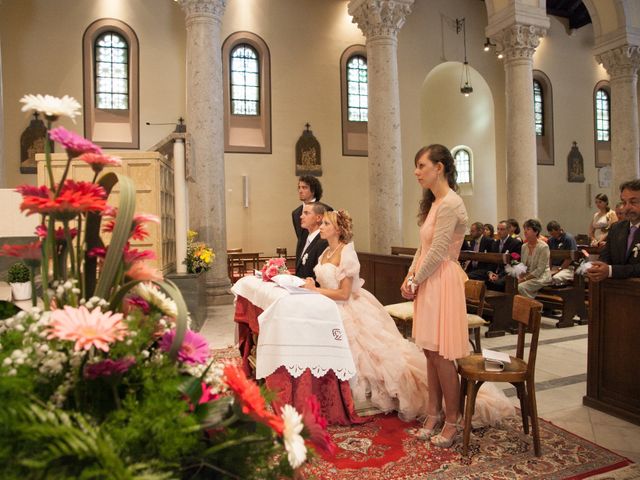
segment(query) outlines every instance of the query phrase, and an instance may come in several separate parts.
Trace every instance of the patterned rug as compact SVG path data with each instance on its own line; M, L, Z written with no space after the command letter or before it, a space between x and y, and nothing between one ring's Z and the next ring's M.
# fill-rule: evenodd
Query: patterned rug
M370 423L354 427L334 426L329 428L333 439L339 448L336 455L330 458L318 455L302 468L300 477L306 479L357 480L376 479L385 480L450 479L545 479L582 479L634 465L627 459L542 420L540 424L543 456L539 458L534 456L531 438L522 432L521 418L517 417L506 419L500 427L485 427L474 430L471 439L469 457L463 458L461 454L462 446L460 442L450 449L440 449L414 437L418 424L408 424L391 415L379 415ZM608 478L630 478L634 477L612 475Z

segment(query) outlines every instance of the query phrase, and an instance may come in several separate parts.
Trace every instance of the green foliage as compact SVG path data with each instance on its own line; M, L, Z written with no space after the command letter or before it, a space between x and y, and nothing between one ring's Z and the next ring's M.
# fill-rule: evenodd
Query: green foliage
M0 303L0 320L6 319L16 314L22 310L14 304L10 302L2 300Z
M31 278L30 270L25 263L21 262L16 262L10 266L7 276L9 283L20 283L29 282Z

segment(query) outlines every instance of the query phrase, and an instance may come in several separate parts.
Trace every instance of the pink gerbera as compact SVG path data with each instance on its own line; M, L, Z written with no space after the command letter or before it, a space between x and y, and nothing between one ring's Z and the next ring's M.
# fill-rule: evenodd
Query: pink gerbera
M129 235L131 239L140 241L144 240L150 235L144 224L152 222L159 224L161 219L157 216L152 214L137 214L133 216L131 233ZM102 231L106 233L112 233L115 226L115 220L110 220L105 222ZM112 211L108 216L115 216L115 214L111 215Z
M84 305L77 308L67 306L52 312L49 326L50 330L48 337L50 339L54 338L75 342L74 350L88 350L93 346L108 353L110 344L124 339L128 329L123 321L123 317L121 313L102 312L99 307L89 311Z
M128 371L135 363L135 358L131 357L127 357L116 360L108 359L95 363L86 365L84 369L84 377L88 379L95 379L101 377L111 377L116 375L120 375Z
M70 158L76 157L84 153L89 153L102 154L102 149L83 137L60 126L51 130L49 133L49 137L54 141L62 145L66 150Z
M37 236L41 239L45 239L47 236L48 230L46 226L41 224L36 227L35 232ZM58 227L55 231L55 240L60 241L66 240L65 233L63 227ZM69 232L72 239L77 236L77 228L70 228Z
M126 272L126 276L127 276L134 280L142 281L146 282L151 281L159 281L163 279L162 273L157 269L149 265L143 261L136 261Z
M178 360L182 362L194 364L202 364L206 363L209 357L209 347L205 338L193 331L187 330L184 337L183 342L178 353ZM170 349L175 336L175 330L172 330L165 333L160 341L159 347L167 353Z
M90 165L93 171L97 173L101 172L105 166L118 166L122 165L122 160L118 157L113 156L99 153L83 153L78 159L83 161Z
M2 249L0 251L0 255L17 257L26 260L39 260L42 258L41 241L37 241L28 244L16 245L6 244L2 245Z

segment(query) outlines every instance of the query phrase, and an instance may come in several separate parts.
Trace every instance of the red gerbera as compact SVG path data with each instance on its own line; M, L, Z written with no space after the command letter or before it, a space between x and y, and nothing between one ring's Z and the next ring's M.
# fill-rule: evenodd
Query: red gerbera
M74 158L84 153L90 153L101 154L102 152L101 148L81 136L62 127L53 128L49 133L49 137L54 141L62 145L66 150L70 158Z
M265 401L257 384L249 380L241 369L236 364L227 364L223 371L226 383L240 401L242 405L242 412L255 420L267 425L275 431L278 435L282 435L284 428L284 422L281 417L275 415L267 410Z
M336 452L336 447L327 431L327 420L322 416L320 404L315 395L311 395L307 399L303 413L302 412L304 427L307 433L308 439L314 446L323 451L332 455Z
M124 250L124 264L130 265L137 261L150 260L155 260L156 256L154 252L150 250L143 250L131 249L129 244L127 243Z
M42 259L41 241L37 241L28 244L18 245L12 245L8 244L2 245L2 250L0 251L0 255L17 257L26 260L38 261Z
M143 224L146 222L160 223L160 219L156 215L148 214L137 214L133 216L132 225L132 229L130 233L130 239L141 241L145 239L149 236L149 232ZM105 233L113 232L115 225L115 220L110 220L105 222L102 231ZM110 211L108 216L115 216L115 212Z
M69 219L80 213L89 212L98 212L104 210L106 203L106 195L105 191L101 186L88 182L77 182L73 180L66 180L58 196L54 198L50 191L48 195L44 196L23 194L23 201L20 206L21 211L26 211L28 216L35 213L42 214L56 214L57 217L64 216Z

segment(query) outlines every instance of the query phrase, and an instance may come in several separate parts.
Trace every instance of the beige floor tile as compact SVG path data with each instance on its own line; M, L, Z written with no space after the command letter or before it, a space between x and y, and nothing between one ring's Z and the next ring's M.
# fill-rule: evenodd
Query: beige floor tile
M612 450L616 453L627 458L632 461L636 463L640 463L640 453L636 452L631 452L623 450ZM639 474L637 478L640 478L640 472L637 473Z
M631 451L640 454L640 430L632 427L623 427L603 425L593 425L595 440L596 443L610 449L617 450Z

